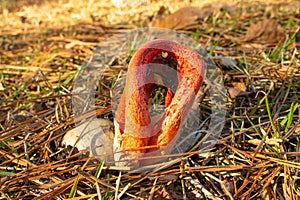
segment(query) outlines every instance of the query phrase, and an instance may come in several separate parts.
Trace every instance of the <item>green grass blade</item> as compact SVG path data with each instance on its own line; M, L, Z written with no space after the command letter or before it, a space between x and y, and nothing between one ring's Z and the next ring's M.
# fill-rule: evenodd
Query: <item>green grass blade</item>
M267 112L271 125L273 132L272 136L274 137L272 138L278 138L279 136L277 130L273 121L272 115L271 112L269 103L268 98L266 93L266 97L265 100Z
M105 160L101 161L101 163L99 164L95 173L95 177L97 178L101 177L100 176L105 162L103 161Z
M280 122L280 126L283 127L286 123L286 126L284 132L285 133L287 133L293 121L293 115L294 113L297 109L299 105L299 103L298 102L294 104L294 101L291 105L289 113L288 113L284 119Z
M74 182L68 197L70 198L74 198L75 196L77 186L78 182L79 176L77 176Z
M11 176L15 174L15 173L12 172L0 171L0 177L2 177Z

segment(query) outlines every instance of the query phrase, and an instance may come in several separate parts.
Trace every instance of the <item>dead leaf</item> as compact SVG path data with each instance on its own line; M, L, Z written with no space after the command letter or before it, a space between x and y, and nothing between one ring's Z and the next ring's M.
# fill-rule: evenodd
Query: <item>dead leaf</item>
M231 83L233 87L242 91L246 91L247 89L246 85L244 84L246 83L240 82L233 82Z
M191 6L181 8L173 13L167 16L160 16L152 21L149 25L150 27L154 27L167 28L178 30L179 29L183 29L191 25L193 25L197 23L197 21L203 20L208 17L212 15L215 12L221 10L225 10L229 12L236 10L236 7L220 3L212 3L199 8Z
M227 92L230 98L233 99L237 97L242 91L233 87L227 87Z
M211 15L213 11L210 9L201 9L194 7L183 7L178 10L172 14L162 17L156 19L149 24L149 26L154 27L166 28L175 29L182 29L197 22L197 20L202 20L207 17Z
M113 161L113 142L114 134L111 129L112 125L112 122L104 119L99 119L97 118L90 121L86 122L79 126L67 132L63 138L62 144L66 146L70 145L71 147L75 146L79 151L86 150L90 151L91 155L95 156L99 156L100 159L104 159L107 161Z
M251 25L247 30L245 38L242 40L245 42L250 42L262 44L273 44L283 40L284 38L284 34L281 28L278 24L278 22L274 19L267 19Z
M246 92L240 89L232 87L226 87L228 96L232 99L237 98L235 97L245 96L250 94L250 92Z

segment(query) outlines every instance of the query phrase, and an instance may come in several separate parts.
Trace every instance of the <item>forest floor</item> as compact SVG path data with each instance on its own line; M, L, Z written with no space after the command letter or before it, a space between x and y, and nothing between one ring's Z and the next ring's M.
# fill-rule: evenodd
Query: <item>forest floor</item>
M195 0L162 0L128 1L82 0L34 1L22 1L6 0L0 2L0 199L196 199L283 199L298 200L300 196L300 180L299 176L300 162L300 107L299 103L300 93L300 2L296 0L233 1ZM96 47L106 42L113 46L117 35L124 34L137 29L143 30L147 25L174 30L178 33L183 34L197 42L214 62L222 77L226 91L226 113L223 130L215 145L205 155L196 145L188 152L175 159L149 171L128 170L99 161L94 155L89 157L83 152L63 145L63 137L71 130L76 128L75 120L91 118L92 114L88 112L75 116L72 93L78 73ZM110 64L109 69L98 83L95 98L96 117L112 120L111 95L115 79L122 70L126 69L129 59L120 58ZM212 100L205 96L199 104L201 112L200 118L210 117ZM188 6L198 7L198 11Z

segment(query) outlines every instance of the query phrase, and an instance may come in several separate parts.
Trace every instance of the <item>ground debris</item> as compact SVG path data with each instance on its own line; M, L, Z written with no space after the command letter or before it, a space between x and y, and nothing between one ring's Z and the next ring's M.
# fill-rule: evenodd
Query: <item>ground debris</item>
M76 199L117 199L116 193L123 199L185 199L205 198L204 191L210 197L217 197L223 199L299 199L300 181L299 177L300 127L299 123L300 67L299 1L293 0L224 1L213 1L206 11L202 0L191 1L187 0L164 1L148 0L139 6L127 8L112 6L111 1L102 0L96 1L67 0L63 1L18 1L13 0L1 2L0 16L0 199L65 199L74 197ZM220 70L226 87L226 122L220 139L216 145L212 147L205 143L209 152L202 152L196 147L203 143L197 139L195 148L175 160L147 173L107 165L96 157L86 155L87 151L80 151L63 145L63 137L72 130L77 130L72 105L72 91L77 73L98 43L110 38L113 34L125 32L150 23L152 25L175 29L185 33L199 43L207 52L204 56L212 57ZM94 112L98 118L112 119L110 92L113 82L120 72L124 72L133 52L129 52L125 57L112 59L110 68L97 83ZM209 122L212 108L210 99L205 96L199 106L201 110L200 120ZM85 112L77 118L91 119L91 112ZM117 53L120 47L118 42L110 41ZM185 13L179 11L185 9Z

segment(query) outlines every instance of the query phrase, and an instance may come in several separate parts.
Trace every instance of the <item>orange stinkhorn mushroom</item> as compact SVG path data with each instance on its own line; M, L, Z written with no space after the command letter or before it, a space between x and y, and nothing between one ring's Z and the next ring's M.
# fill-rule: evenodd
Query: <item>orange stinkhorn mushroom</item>
M118 158L115 160L120 160L120 157L125 157L128 161L118 165L131 165L138 166L142 164L160 161L163 159L153 159L150 161L141 160L144 154L162 150L173 142L173 144L177 133L182 125L186 121L196 95L203 81L204 75L204 63L202 57L194 50L171 41L158 39L146 43L134 54L129 64L124 91L117 109L114 122L116 134L114 144L115 150L124 152L121 156L116 152ZM164 97L165 111L155 123L151 118L149 112L149 102L151 99L151 95L158 87L163 87L166 91ZM156 82L157 76L162 77L164 84ZM175 73L175 80L170 80ZM165 83L169 81L173 83ZM166 153L161 151L161 154Z

